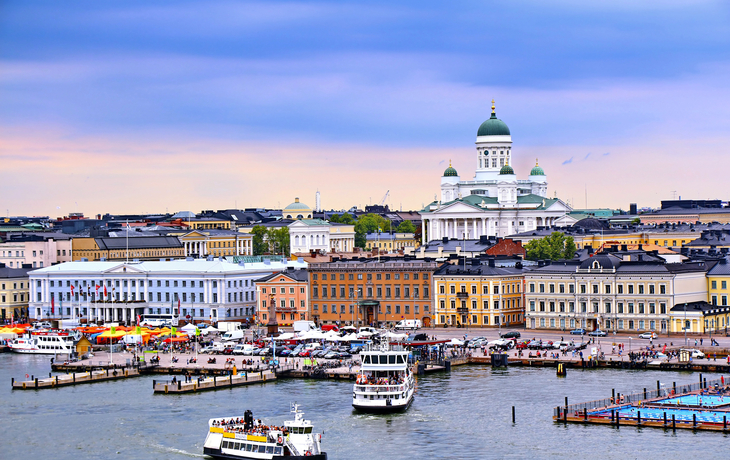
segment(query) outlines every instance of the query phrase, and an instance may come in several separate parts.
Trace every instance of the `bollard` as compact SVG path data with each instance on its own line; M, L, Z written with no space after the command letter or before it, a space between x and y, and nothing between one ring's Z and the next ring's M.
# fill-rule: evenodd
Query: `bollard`
M512 423L515 424L515 406L512 406Z
M59 375L55 376L55 381L57 387L58 385L58 376Z
M72 378L74 385L76 381L76 374L74 371L72 374L73 380Z
M657 380L657 396L660 396L660 394L659 394L661 390L661 384L659 380Z
M723 430L726 430L727 428L727 416L725 415L723 415Z
M676 430L676 425L675 414L672 414L672 426L673 430Z
M567 423L567 419L568 409L567 405L566 405L563 412L563 419L564 423Z
M664 424L665 429L667 425L667 416L666 411L664 411L663 416Z
M696 428L696 413L693 413L693 428Z
M11 378L11 389L14 385L14 378Z
M588 419L587 408L584 408L584 421L587 421Z
M214 388L215 386L216 388L217 384L216 379L217 381L217 376L215 375L213 375Z
M645 387L643 390L643 399L647 399L647 390Z
M703 377L701 373L699 375L699 379L700 389L704 388L703 387Z
M566 395L565 400L565 406L567 407L569 405L568 402L568 398Z
M640 426L641 424L641 411L638 411L637 414L637 426Z
M676 394L676 382L673 382L673 394Z
M705 377L704 381L703 388L707 389L707 381Z
M616 402L615 396L615 389L612 389L612 395L611 399L615 405Z
M35 387L37 390L38 386L38 378L36 378L34 379L35 383Z
M156 385L156 380L153 380L153 390L155 389Z

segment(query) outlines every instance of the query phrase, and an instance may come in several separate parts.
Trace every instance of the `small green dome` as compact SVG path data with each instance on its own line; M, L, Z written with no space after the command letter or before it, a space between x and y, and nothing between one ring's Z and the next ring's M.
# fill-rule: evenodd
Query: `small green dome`
M513 169L510 165L506 164L500 169L500 173L498 174L502 175L515 174L514 170Z
M443 177L453 177L458 176L458 174L456 170L451 166L451 161L449 165L449 166L444 172Z
M295 202L289 205L283 210L284 212L289 211L298 211L302 210L311 211L311 208L305 204L304 203L300 203L298 196L296 199L295 197Z
M535 167L532 168L530 174L531 176L535 176L539 175L544 176L545 174L543 169L541 168L536 159L536 163Z

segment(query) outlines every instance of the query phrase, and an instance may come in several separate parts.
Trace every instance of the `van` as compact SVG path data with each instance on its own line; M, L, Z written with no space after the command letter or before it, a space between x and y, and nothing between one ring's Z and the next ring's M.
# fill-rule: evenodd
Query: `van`
M239 344L235 346L233 350L233 354L240 355L251 355L255 347L251 344Z
M229 331L225 333L221 336L221 341L234 341L238 340L243 339L244 335L244 331L240 330L232 330L234 331Z
M421 327L421 321L419 320L405 320L405 319L400 321L395 325L395 329L406 330L413 330L420 329Z

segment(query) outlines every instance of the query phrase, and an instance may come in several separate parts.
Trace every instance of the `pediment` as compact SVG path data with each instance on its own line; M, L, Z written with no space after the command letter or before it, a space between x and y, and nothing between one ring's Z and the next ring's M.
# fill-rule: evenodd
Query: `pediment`
M132 264L123 263L104 271L103 273L112 274L138 273L146 273L138 267Z
M433 211L433 214L456 213L469 213L482 212L484 209L462 202L454 202L437 210Z

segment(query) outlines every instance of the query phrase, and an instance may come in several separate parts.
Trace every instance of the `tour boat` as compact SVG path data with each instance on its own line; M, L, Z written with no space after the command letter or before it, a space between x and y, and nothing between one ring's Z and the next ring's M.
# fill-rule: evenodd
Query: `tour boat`
M327 460L327 454L321 451L321 434L313 433L313 427L311 421L305 419L297 404L292 404L291 411L294 415L294 420L284 422L284 426L268 426L254 420L251 411L247 410L242 417L209 419L209 430L203 448L205 454L214 458L227 459L287 459L291 460L300 459L308 459Z
M401 411L407 409L414 398L415 384L413 374L409 367L408 358L409 352L400 346L390 346L387 342L380 345L371 345L360 352L361 366L353 391L353 406L358 410L365 412L375 412L380 413Z
M9 349L13 352L31 354L69 354L75 352L75 344L78 339L76 335L71 334L67 332L50 332L34 332L29 336L25 336L19 337L8 343Z

